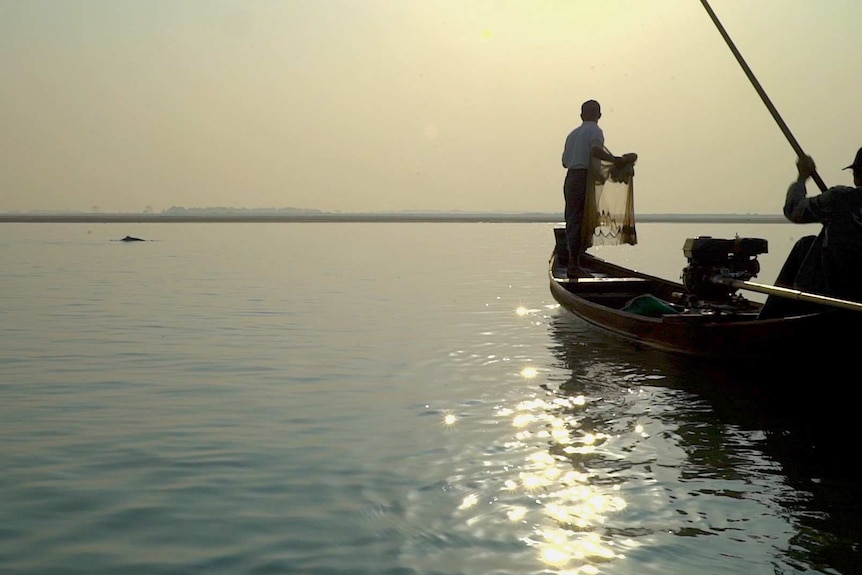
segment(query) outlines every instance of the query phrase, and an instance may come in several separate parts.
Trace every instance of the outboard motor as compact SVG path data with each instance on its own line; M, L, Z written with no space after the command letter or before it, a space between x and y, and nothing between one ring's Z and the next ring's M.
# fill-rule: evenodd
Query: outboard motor
M707 300L729 301L737 289L730 286L715 283L710 280L717 276L745 281L755 277L760 270L757 255L768 252L766 239L750 238L719 239L706 236L686 239L683 249L689 264L682 271L682 281L686 288L697 297Z

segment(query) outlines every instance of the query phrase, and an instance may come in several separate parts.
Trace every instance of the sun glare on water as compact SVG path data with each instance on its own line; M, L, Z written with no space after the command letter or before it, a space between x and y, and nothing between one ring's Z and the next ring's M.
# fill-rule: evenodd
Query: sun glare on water
M620 540L607 532L603 527L612 516L624 510L627 505L618 486L595 481L592 473L573 466L614 437L599 431L581 428L580 419L589 401L584 395L568 396L549 395L531 395L510 406L500 406L495 415L508 421L513 429L512 440L505 446L510 450L522 450L523 460L514 466L509 461L502 475L498 494L486 495L472 489L463 496L457 507L459 513L465 513L468 525L475 526L499 513L501 519L518 532L529 533L529 544L536 550L536 559L548 570L563 575L597 575L601 570L600 566L625 557L626 551L638 546L628 539ZM522 367L519 373L523 378L535 378L542 374L534 366ZM446 415L447 425L456 420L452 415ZM487 499L490 505L480 505Z

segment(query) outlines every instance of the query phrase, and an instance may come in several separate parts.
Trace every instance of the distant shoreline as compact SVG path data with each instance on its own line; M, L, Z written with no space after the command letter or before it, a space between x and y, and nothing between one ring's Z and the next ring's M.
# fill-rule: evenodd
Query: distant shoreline
M56 214L11 213L0 215L0 223L300 223L323 222L425 223L442 222L487 223L562 223L562 216L553 214L458 213L395 213L391 214L355 213L281 214L149 214L119 213L103 214L83 213ZM788 223L782 215L752 214L640 214L635 219L640 223Z

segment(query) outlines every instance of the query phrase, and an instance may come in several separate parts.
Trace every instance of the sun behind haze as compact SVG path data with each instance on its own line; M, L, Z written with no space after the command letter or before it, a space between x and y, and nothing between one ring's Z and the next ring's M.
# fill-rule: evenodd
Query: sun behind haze
M562 212L562 144L567 133L579 123L579 103L592 97L602 102L606 143L613 153L638 152L635 192L638 213L780 213L786 187L795 175L795 153L698 0L516 1L492 0L255 0L113 1L0 0L0 212L47 210L129 212L184 207L296 208L361 212L412 210L457 211ZM799 144L814 158L827 185L851 183L846 167L862 144L855 59L862 51L862 37L854 26L862 17L862 4L849 0L760 2L713 0L710 4Z

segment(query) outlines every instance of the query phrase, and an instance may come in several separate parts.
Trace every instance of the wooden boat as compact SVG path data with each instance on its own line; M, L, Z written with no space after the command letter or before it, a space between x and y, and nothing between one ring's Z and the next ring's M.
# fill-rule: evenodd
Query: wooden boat
M624 268L587 253L579 259L587 277L568 278L566 274L567 252L563 227L555 229L555 246L549 261L550 292L563 308L590 324L643 346L694 357L737 360L776 358L791 369L808 366L816 377L844 375L834 366L852 363L858 354L858 344L854 335L862 324L862 302L847 301L775 286L767 286L749 282L759 271L757 255L766 251L766 241L755 238L718 239L705 237L687 239L683 248L688 262L678 283ZM710 17L799 158L806 156L737 49L706 0L700 0ZM741 289L768 293L770 297L765 304L749 300L737 292ZM815 171L811 176L822 192L828 188ZM773 305L795 299L796 305Z
M672 353L705 358L760 359L791 353L803 346L806 354L813 350L811 343L835 345L838 337L851 325L859 325L861 304L769 286L761 286L748 281L760 270L755 256L766 251L766 241L753 238L726 240L704 237L687 239L683 249L690 262L683 272L683 283L675 282L625 268L587 253L579 261L589 277L570 278L566 276L566 254L564 230L559 227L555 229L556 243L549 262L550 290L555 300L564 308L579 318L595 326L639 345ZM807 311L768 319L762 312L763 304L746 298L737 292L740 287L800 300ZM811 301L821 304L812 308ZM833 306L833 301L845 306Z

